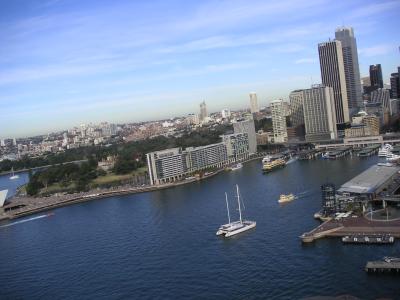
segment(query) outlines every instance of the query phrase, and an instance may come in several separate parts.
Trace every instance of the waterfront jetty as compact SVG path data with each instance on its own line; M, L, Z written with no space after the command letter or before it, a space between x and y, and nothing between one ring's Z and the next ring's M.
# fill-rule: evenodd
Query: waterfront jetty
M378 234L358 234L356 235L349 235L342 237L342 242L346 244L352 243L353 244L393 244L395 240L394 236L387 234L382 235Z
M395 261L389 260L383 260L381 261L368 261L365 267L365 271L371 273L391 273L400 274L400 261L396 260Z
M304 150L300 152L299 151L298 158L300 160L309 160L317 158L320 154L321 156L322 150L320 149L314 149L310 150Z
M368 157L377 154L379 150L380 146L381 145L372 145L364 148L356 154L358 155L356 156L363 157Z
M352 152L352 148L350 147L342 147L344 148L340 148L333 150L328 151L324 156L325 158L330 159L337 159L345 156L351 153Z

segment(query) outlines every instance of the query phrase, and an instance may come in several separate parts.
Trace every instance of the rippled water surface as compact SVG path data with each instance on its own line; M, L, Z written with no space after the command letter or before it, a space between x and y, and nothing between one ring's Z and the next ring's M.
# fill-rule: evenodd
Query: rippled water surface
M313 218L313 214L320 209L320 185L328 180L339 185L377 162L376 158L366 159L348 158L335 161L295 161L285 168L266 175L260 172L261 162L255 161L247 164L240 170L220 174L204 181L163 191L109 198L56 209L53 216L40 218L6 227L0 228L0 298L59 299L177 299L181 298L216 299L297 299L310 296L351 294L364 299L383 297L400 298L400 276L370 276L363 270L367 260L378 259L387 255L393 256L400 255L398 242L393 246L370 246L344 245L337 239L320 240L311 245L302 245L298 237L318 224ZM230 194L231 215L237 216L233 185L239 184L244 200L246 217L257 222L256 229L227 240L214 235L219 226L227 221L224 192ZM300 196L294 202L281 206L277 202L280 194L290 192Z

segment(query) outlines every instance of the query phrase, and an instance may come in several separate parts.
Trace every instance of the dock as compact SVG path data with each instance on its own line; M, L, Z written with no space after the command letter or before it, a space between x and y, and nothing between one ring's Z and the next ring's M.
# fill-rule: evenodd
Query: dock
M318 149L314 149L312 150L305 150L301 151L298 155L298 159L301 160L309 160L317 158L322 152L322 150Z
M335 150L331 150L326 153L325 158L332 159L337 159L345 156L351 153L352 152L352 148L350 147L342 147L344 148L339 148Z
M314 229L301 235L300 238L303 243L308 243L313 242L318 239L327 237L332 238L343 238L348 237L350 240L352 236L354 241L354 237L363 237L365 241L361 238L357 242L365 244L373 243L386 244L391 244L391 236L394 242L396 238L400 238L400 220L398 219L390 221L371 221L364 217L349 217L341 220L332 219L324 222ZM365 236L369 238L368 242L365 240ZM378 242L378 238L381 238L380 243Z
M357 153L357 156L362 157L368 157L377 154L379 150L380 146L378 145L373 145L366 147L362 149L362 150Z
M393 273L400 274L400 262L394 261L390 262L382 261L368 261L365 267L365 271L369 273Z
M387 234L379 235L381 234L371 234L365 235L361 234L357 234L355 235L347 235L343 237L342 238L342 242L346 244L393 244L395 240L394 236Z

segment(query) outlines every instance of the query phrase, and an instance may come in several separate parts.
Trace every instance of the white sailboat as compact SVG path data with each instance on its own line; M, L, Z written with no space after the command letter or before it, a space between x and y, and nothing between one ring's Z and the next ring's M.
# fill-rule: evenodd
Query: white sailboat
M14 172L13 166L12 168L12 176L8 179L12 180L20 178L19 177L19 175L16 175Z
M230 223L222 225L217 232L216 235L222 235L225 237L229 237L248 230L257 226L255 221L246 220L242 220L241 206L240 201L240 196L239 189L238 185L236 185L237 195L238 200L239 216L240 217L238 221L231 222L230 217L228 200L227 195L225 192L226 203L228 215L228 222Z

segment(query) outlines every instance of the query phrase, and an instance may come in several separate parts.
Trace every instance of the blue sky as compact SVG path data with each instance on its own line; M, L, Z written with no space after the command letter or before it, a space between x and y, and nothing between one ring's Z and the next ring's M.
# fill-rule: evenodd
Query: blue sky
M369 64L382 63L385 83L400 64L399 44L400 0L356 0L260 1L242 0L212 1L152 1L50 0L46 1L0 0L0 137L27 136L67 128L84 123L105 121L114 122L132 122L177 116L199 111L199 102L205 99L210 112L226 108L234 109L249 107L249 91L257 92L260 105L264 106L276 98L287 99L291 90L309 87L312 82L318 83L320 79L317 44L334 37L335 28L341 25L354 26L358 46L361 76L367 75Z

